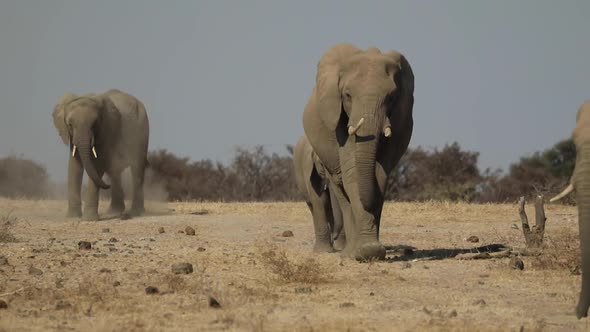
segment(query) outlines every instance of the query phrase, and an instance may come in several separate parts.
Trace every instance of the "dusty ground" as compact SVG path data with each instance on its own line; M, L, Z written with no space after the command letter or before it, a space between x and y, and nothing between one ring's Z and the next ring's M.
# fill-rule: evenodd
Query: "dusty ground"
M151 215L131 220L105 220L97 222L83 222L62 218L66 204L62 201L0 200L0 216L7 227L0 231L14 235L19 242L0 243L0 256L6 256L8 263L3 265L0 257L0 300L7 302L8 308L0 310L0 331L94 330L105 331L215 330L242 331L372 331L473 330L530 331L534 330L567 331L588 329L587 320L575 320L574 311L581 276L570 271L577 265L577 219L574 207L546 206L548 247L541 257L524 256L524 271L509 268L509 258L462 260L454 259L450 250L424 251L435 249L464 249L490 244L524 247L522 232L511 227L514 222L520 227L516 205L477 205L434 203L416 204L386 204L384 211L381 242L392 245L408 245L417 248L413 256L390 253L388 262L359 263L342 259L336 254L313 255L311 249L313 244L311 218L303 203L253 203L249 204L197 203L150 204ZM171 273L171 265L180 262L192 263L194 273L178 275ZM78 241L93 242L92 250L79 250ZM179 232L188 226L196 230L194 237ZM209 297L215 298L222 307L209 307ZM479 244L464 240L472 234L480 238ZM148 286L158 287L158 294L146 294ZM294 237L282 237L285 230L293 231Z

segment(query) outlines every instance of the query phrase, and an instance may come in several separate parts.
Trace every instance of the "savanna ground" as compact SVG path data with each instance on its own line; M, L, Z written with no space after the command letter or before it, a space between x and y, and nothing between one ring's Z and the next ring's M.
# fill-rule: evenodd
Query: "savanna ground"
M516 204L492 205L472 205L460 203L387 203L384 208L381 239L387 245L416 247L414 253L389 252L387 261L363 263L341 259L338 254L312 254L313 233L310 215L304 203L149 203L147 216L126 220L115 219L87 222L63 218L66 201L0 200L0 257L0 294L8 308L0 309L0 331L94 330L101 331L157 331L164 330L219 331L420 331L425 330L450 331L556 331L587 330L587 319L577 321L573 313L579 291L577 217L576 208L546 204L547 226L546 237L547 247L541 256L523 256L524 270L511 269L508 258L461 260L452 257L457 251L495 243L522 249L524 242ZM172 274L171 265L182 262L192 263L194 271L189 274ZM78 249L79 240L92 242L92 250ZM194 237L181 232L188 226L195 229ZM529 218L534 220L533 205L528 203ZM158 293L148 294L146 287L157 287ZM478 236L478 244L467 241L469 236ZM209 305L213 297L221 306ZM292 231L293 237L283 236L285 231Z

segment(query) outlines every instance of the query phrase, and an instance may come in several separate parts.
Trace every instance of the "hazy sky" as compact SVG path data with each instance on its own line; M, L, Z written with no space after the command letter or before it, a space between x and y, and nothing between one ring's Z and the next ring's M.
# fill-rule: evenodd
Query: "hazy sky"
M549 146L569 136L574 125L577 107L590 96L590 19L590 2L586 0L404 1L380 1L184 0L110 0L106 1L68 0L0 0L0 156L17 153L42 162L56 181L65 179L68 152L50 121L52 109L60 95L67 91L76 93L101 92L110 88L118 88L137 96L146 104L151 122L150 150L163 148L194 160L207 158L228 163L236 145L265 145L270 151L283 153L285 144L294 144L302 133L302 110L314 83L316 64L323 52L337 42L351 42L363 48L375 46L383 50L396 49L405 54L412 66L415 76L414 132L410 146L439 147L457 140L464 149L479 151L481 167L506 167L523 155Z

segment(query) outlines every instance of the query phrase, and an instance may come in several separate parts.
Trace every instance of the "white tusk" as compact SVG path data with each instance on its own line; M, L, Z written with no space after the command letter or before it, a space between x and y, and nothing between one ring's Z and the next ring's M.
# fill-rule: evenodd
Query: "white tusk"
M360 127L363 123L364 122L364 118L361 118L357 124L357 125L353 127L354 126L349 126L348 130L348 134L351 135L355 134Z
M76 152L76 145L73 145L72 152L72 157L74 157Z
M554 197L550 199L550 202L554 202L563 198L573 192L574 188L573 184L570 183L561 193Z
M392 133L392 131L390 127L386 127L384 130L384 136L387 137L391 137Z
M95 158L97 158L97 154L94 146L93 145L92 150L93 154Z

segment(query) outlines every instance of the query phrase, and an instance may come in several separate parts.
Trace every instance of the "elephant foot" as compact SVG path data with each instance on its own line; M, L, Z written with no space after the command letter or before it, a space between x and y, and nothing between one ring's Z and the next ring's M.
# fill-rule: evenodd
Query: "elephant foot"
M377 241L365 243L359 246L355 253L355 259L361 261L366 261L375 259L380 260L384 260L386 255L386 251L384 246L380 242Z
M97 221L99 220L99 216L97 212L98 211L84 211L82 218L83 221Z
M111 204L110 208L109 206L108 214L117 215L118 215L122 214L125 210L125 206L123 205L115 205Z
M590 302L588 300L580 299L576 308L576 315L578 319L580 319L584 317L587 317L588 313L588 310L590 306Z
M338 251L342 251L345 249L346 245L346 240L344 236L339 236L334 242L333 246L334 250Z
M321 242L316 242L313 249L313 252L320 253L332 253L334 252L334 248L329 243Z
M78 218L82 217L82 213L81 209L68 209L68 211L66 215L67 218Z
M133 208L128 212L129 216L133 217L137 217L143 215L145 213L145 209L142 207L140 208Z

